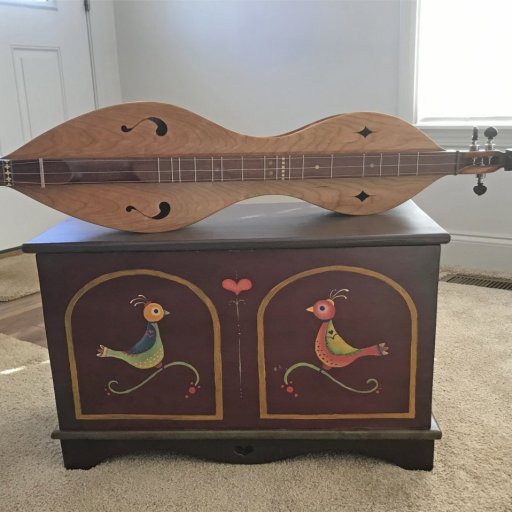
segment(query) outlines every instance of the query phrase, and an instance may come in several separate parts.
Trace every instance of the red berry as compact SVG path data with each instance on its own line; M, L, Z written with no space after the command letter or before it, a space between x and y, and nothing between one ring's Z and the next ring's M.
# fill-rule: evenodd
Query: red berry
M287 392L291 394L292 393L294 392L294 388L292 386L288 386L286 389Z
M196 389L194 386L191 386L188 390L188 391L191 395L195 394L197 390Z
M185 395L185 398L187 399L190 397L187 395Z

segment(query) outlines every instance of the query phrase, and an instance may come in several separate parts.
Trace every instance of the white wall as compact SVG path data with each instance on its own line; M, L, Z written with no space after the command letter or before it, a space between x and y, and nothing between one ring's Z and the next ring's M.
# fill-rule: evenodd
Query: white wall
M90 0L90 11L91 43L95 75L96 89L98 107L104 107L120 103L122 102L121 88L119 72L117 49L117 38L115 28L114 0Z
M413 98L414 28L411 24L411 1L249 1L229 2L223 1L163 2L148 1L116 1L115 13L119 63L123 101L156 100L183 106L233 130L253 135L268 135L282 133L329 115L352 111L379 111L408 117L412 110L406 103ZM502 173L487 177L489 192L478 198L472 191L475 179L471 177L443 178L416 197L418 204L454 236L452 243L443 248L443 264L476 269L512 272L512 203L509 199L510 177ZM501 143L512 146L512 142L502 138ZM430 133L440 143L439 133ZM467 139L469 143L471 129L467 128Z
M229 2L223 1L159 2L149 1L116 1L115 8L119 63L123 100L160 100L185 107L234 130L254 135L271 135L291 130L328 115L353 110L374 110L395 113L397 109L399 6L397 1L304 1L249 1Z

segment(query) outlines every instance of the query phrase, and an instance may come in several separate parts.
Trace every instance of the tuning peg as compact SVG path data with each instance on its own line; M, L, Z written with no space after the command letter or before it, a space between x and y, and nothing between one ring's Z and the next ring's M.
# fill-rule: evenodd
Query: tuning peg
M507 171L512 171L512 149L506 149L505 151L505 155L504 170Z
M472 142L469 149L471 150L469 151L477 151L479 150L478 139L478 135L479 131L478 127L473 127Z
M477 174L477 185L473 187L473 192L479 196L483 195L487 190L487 187L483 184L483 180L484 176L481 174Z
M498 134L498 132L495 127L488 127L484 132L484 136L488 139L486 143L485 148L487 150L494 150L495 145L493 141L493 140Z

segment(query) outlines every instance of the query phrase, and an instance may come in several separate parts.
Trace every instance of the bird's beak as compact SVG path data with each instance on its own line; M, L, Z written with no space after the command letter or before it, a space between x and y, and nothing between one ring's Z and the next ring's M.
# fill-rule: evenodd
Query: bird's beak
M164 310L164 311L164 316L171 314L168 312L170 311Z
M310 307L305 310L312 313L314 312L314 310L313 306Z

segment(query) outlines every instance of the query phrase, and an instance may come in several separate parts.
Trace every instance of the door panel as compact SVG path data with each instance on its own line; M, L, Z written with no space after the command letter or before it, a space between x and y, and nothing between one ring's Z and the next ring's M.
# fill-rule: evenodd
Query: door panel
M0 0L0 136L0 156L10 153L28 141L63 121L94 109L94 97L85 10L83 0L57 0L44 9L35 7L29 3L10 1L5 3ZM63 219L63 215L21 195L15 191L1 187L0 192L0 216L14 220L3 227L0 239L0 250L18 246L52 224Z
M22 130L24 140L30 140L47 129L48 125L53 126L61 123L67 119L67 106L66 102L62 61L59 48L48 48L34 46L30 47L13 47L12 50Z

